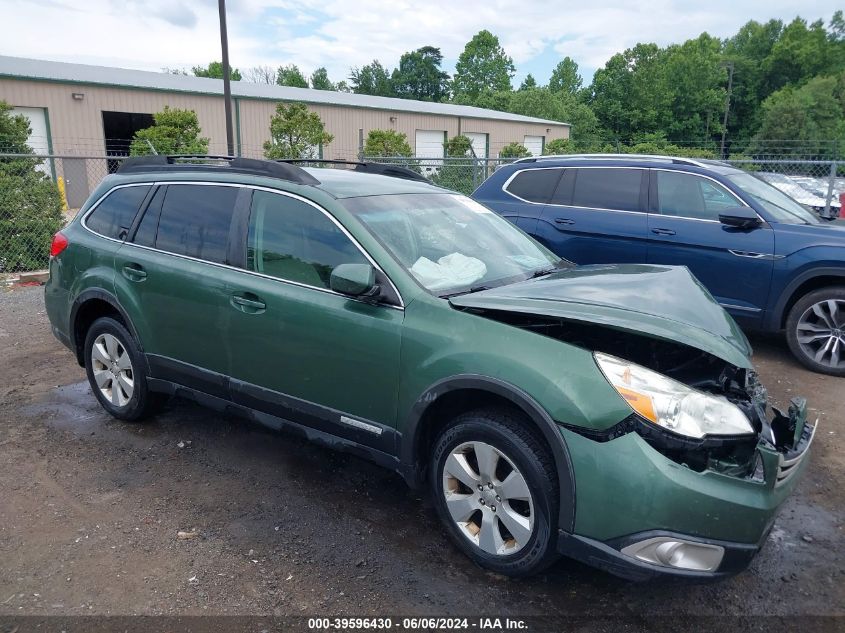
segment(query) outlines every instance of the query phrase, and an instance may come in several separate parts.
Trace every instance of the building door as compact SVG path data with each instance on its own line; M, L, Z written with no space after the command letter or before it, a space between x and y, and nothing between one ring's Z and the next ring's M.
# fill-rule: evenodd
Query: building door
M109 111L102 111L105 146L107 156L128 156L132 139L137 131L150 127L155 123L152 114ZM116 160L109 160L108 165L108 173L114 173L121 163Z
M476 158L487 158L487 133L466 132L462 134L470 139L473 153Z
M80 209L87 199L90 193L88 178L87 159L81 158L66 158L62 161L63 174L65 181L67 202L70 209Z
M540 136L524 135L524 145L534 157L542 155L544 144L544 136Z
M415 155L424 159L420 162L424 172L429 174L438 170L442 165L442 159L444 155L444 144L446 140L446 132L442 130L416 130L415 143Z
M27 145L38 155L50 155L51 140L49 136L47 118L47 112L45 108L33 107L15 107L11 110L13 115L23 115L28 121L31 132L27 140ZM53 179L52 159L48 159L35 168L44 173Z

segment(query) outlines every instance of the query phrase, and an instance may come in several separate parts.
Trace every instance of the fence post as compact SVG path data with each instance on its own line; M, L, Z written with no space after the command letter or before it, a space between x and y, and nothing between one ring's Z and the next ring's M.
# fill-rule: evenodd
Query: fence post
M826 219L830 219L831 215L830 211L833 192L837 170L837 163L834 159L831 163L830 173L825 205L824 214L823 214Z

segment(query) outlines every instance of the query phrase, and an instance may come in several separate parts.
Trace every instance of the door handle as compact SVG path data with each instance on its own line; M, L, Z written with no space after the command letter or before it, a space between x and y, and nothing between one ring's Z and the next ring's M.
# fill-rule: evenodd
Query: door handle
M233 295L231 298L231 304L237 309L250 314L260 313L266 310L266 304L257 297L251 298L249 296Z
M574 225L575 221L571 219L558 217L554 219L554 223L558 225Z
M147 278L147 273L140 264L130 263L123 266L122 273L124 277L134 282L141 282Z
M674 230L662 228L652 228L651 231L654 234L659 235L670 236L676 234Z

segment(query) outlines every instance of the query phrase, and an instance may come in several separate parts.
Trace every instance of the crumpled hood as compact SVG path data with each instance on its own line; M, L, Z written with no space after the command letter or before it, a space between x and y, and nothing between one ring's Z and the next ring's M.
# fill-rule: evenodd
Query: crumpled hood
M596 324L684 344L702 350L741 368L751 368L751 348L745 336L732 318L685 267L633 264L579 266L544 277L468 294L452 297L449 302L455 307L526 313Z

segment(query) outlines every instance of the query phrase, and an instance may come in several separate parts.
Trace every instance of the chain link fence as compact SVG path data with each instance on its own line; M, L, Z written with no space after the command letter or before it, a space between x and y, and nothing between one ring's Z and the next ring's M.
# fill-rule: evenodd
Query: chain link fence
M0 277L22 272L47 268L51 236L74 217L91 193L107 175L115 172L126 157L89 154L16 154L0 152ZM827 217L837 217L845 197L845 162L793 159L743 159L726 161L764 180L804 205ZM351 155L345 160L361 160L402 166L421 174L434 184L466 194L472 193L482 182L503 165L511 164L516 159L504 158L398 156L386 157Z

